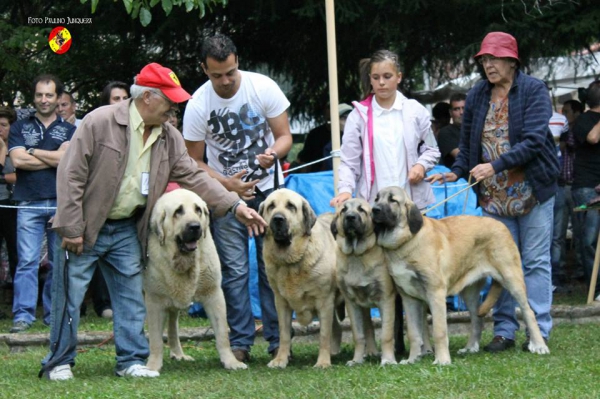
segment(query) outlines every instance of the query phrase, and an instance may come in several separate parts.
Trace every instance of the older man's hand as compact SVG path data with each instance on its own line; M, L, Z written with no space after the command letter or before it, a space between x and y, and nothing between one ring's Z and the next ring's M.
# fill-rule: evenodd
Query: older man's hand
M72 238L64 237L62 241L61 248L73 253L77 255L81 255L82 254L84 245L83 244L83 237L78 237Z
M267 224L263 218L253 209L242 203L236 207L235 212L235 217L242 223L246 226L248 230L248 234L252 237L253 236L257 236L264 233Z

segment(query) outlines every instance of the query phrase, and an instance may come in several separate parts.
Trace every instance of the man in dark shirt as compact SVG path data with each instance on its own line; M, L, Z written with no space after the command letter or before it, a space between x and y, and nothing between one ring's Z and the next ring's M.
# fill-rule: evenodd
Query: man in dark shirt
M576 143L572 191L573 199L576 206L585 204L599 195L594 188L600 185L600 80L596 80L590 84L587 90L587 103L590 109L578 117L573 131ZM580 245L581 257L586 277L590 280L592 271L600 225L600 212L594 210L592 211L574 213L581 227L581 241ZM600 280L597 280L595 290L595 300L600 302Z
M452 124L447 125L441 129L438 135L438 146L441 153L441 158L440 162L450 169L459 151L460 132L466 97L466 95L462 93L455 93L450 98L450 116L452 120Z
M50 219L54 216L56 204L56 175L58 164L66 149L75 129L74 126L64 121L55 111L58 104L58 99L63 92L62 82L54 75L40 75L33 82L35 113L11 125L8 146L9 155L16 170L17 182L14 187L13 199L23 208L18 209L17 222L17 235L18 263L13 285L14 289L13 309L14 321L10 333L18 333L27 330L35 320L36 307L38 298L38 271L43 237L46 232L50 271L47 275L43 291L44 323L48 325L50 321L52 268L54 234L47 226Z

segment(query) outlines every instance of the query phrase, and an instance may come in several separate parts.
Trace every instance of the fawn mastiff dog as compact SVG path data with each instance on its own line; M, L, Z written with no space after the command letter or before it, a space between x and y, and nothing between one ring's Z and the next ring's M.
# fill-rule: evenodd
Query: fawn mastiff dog
M335 216L330 227L337 243L337 280L349 313L355 345L354 358L346 364L353 365L362 363L366 355L377 355L373 326L371 319L370 308L376 306L380 309L382 323L381 334L381 365L396 364L394 352L394 327L396 292L393 281L389 273L383 249L378 245L371 216L371 207L368 202L362 199L350 199L337 207Z
M385 249L390 273L403 298L410 344L409 358L402 363L412 363L422 355L422 331L428 327L422 324L425 302L431 311L435 354L434 364L445 365L451 363L448 345L446 314L446 296L461 294L470 313L471 331L467 345L459 353L478 352L484 315L489 311L498 298L503 287L511 293L521 308L524 320L530 334L529 350L534 353L547 354L549 350L541 335L535 316L528 303L520 255L509 231L502 223L491 218L470 216L456 216L437 220L424 217L402 188L396 187L386 187L378 193L372 210L373 220L376 226L378 244ZM489 275L494 281L485 301L479 307L479 293Z
M224 296L221 287L221 270L220 263L209 228L209 212L206 204L196 193L183 189L177 189L162 196L157 202L151 214L148 248L149 256L147 267L144 273L144 288L150 347L150 354L147 365L150 369L159 371L163 363L163 334L164 324L168 319L168 342L170 349L170 357L179 360L194 360L183 353L178 334L178 317L180 309L187 309L193 300L201 302L209 318L215 334L217 348L221 362L226 369L247 369L246 365L235 358L230 348Z
M317 217L307 201L297 193L287 189L279 189L270 194L259 208L259 214L264 218L268 225L263 243L263 255L266 273L274 295L280 331L280 344L278 354L267 366L273 368L285 368L288 364L291 347L291 331L292 311L296 312L298 322L303 325L309 324L317 315L320 322L320 333L319 354L315 367L325 368L331 365L330 355L339 353L341 338L341 328L335 313L335 307L343 301L336 282L336 266L335 241L330 230L330 224L334 214L327 214Z

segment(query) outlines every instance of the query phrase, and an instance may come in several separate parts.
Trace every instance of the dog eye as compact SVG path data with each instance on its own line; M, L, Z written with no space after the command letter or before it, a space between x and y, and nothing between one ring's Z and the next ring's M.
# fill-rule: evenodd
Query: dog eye
M267 210L268 211L272 211L275 207L274 203L272 203L268 205Z
M182 216L184 214L184 210L182 205L181 205L175 210L174 215L175 216Z
M359 206L358 209L359 212L366 214L369 213L361 206Z
M203 211L201 207L198 206L197 205L195 210L197 214L198 213L200 215L202 215Z
M297 210L296 206L292 203L288 202L286 206L287 209L293 212L295 212Z
M343 209L342 207L341 212L342 214L347 212L347 206L343 206Z

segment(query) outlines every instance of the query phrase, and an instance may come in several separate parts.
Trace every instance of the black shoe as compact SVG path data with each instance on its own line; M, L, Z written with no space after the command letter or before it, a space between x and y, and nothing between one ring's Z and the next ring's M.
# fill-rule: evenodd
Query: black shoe
M9 331L11 333L20 333L28 330L31 326L32 325L22 320L15 322L13 326Z
M233 349L232 351L234 355L235 358L240 362L246 363L250 361L250 356L249 351L242 349Z
M495 336L491 342L483 348L486 352L494 353L501 352L509 349L515 347L515 341L501 336Z
M528 347L530 342L530 338L528 337L527 337L525 342L522 345L522 350L526 352L529 352L529 348ZM548 342L547 338L543 338L547 346Z

